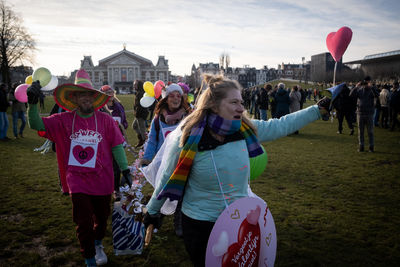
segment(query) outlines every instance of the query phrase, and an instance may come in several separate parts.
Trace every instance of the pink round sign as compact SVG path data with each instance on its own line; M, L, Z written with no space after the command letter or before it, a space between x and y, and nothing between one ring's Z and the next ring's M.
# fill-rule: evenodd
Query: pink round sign
M235 201L223 211L217 220L209 237L206 254L206 266L220 266L224 267L231 266L273 266L275 261L277 242L275 224L271 213L268 208L267 204L261 198L249 197L245 197Z

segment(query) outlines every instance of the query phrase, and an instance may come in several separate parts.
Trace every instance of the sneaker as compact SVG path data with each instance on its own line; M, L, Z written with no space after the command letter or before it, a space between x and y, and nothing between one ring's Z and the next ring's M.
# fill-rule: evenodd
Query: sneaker
M363 152L364 150L364 146L362 146L360 145L358 150L359 152Z
M374 152L374 147L372 146L369 147L369 152Z
M101 244L95 246L96 255L95 256L95 260L97 265L105 265L107 262L107 256L104 251L104 246Z
M24 138L23 134L21 132L19 135L20 138Z
M350 133L350 135L353 135L354 133L354 129L352 129Z

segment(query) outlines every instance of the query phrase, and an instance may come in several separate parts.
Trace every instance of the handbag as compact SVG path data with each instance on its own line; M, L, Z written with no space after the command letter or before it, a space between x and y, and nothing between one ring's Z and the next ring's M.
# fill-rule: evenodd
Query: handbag
M145 234L145 229L144 224L140 221L135 220L135 214L130 214L122 209L122 205L121 202L114 202L114 207L112 215L112 223L113 243L114 251L115 255L139 255L142 253L143 249Z

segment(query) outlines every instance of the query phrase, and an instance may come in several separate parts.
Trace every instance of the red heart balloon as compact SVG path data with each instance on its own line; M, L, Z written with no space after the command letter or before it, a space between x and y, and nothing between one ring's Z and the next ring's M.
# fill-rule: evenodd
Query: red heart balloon
M342 57L348 46L352 38L352 31L350 28L346 27L341 27L337 32L333 32L329 33L326 39L326 41L327 47L335 61L339 61Z

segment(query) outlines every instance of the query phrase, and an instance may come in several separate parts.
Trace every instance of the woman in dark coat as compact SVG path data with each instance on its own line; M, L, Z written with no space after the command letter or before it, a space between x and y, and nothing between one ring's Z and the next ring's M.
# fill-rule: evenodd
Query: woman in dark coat
M289 110L290 100L289 93L285 88L285 84L281 83L279 83L277 92L275 96L276 108L276 118L279 118L285 115L290 113Z

